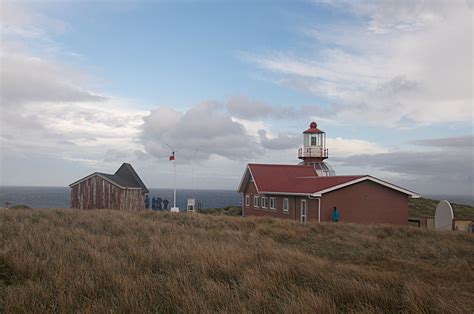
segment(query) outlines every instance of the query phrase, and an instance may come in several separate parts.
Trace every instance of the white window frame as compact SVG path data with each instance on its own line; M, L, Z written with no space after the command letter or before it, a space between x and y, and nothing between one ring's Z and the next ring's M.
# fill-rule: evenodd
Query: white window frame
M254 195L254 206L255 208L259 208L260 204L260 199L259 195Z
M270 197L270 209L274 210L278 209L276 207L276 197Z
M267 200L268 198L266 196L262 196L261 199L261 208L265 208L266 209L268 208L268 204Z
M250 205L250 195L246 194L245 197L245 207L249 207Z
M283 198L283 212L288 212L289 210L289 198ZM286 205L285 207L285 203L286 201Z

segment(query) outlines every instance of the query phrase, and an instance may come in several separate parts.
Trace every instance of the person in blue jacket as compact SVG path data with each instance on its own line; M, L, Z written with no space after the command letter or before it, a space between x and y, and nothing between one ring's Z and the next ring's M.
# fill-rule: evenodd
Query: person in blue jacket
M339 213L337 207L334 206L333 209L332 218L332 222L333 222L337 223L339 220Z
M147 194L144 201L145 205L145 208L148 209L149 209L150 205L150 200L148 195Z
M163 201L161 197L157 196L159 197L156 198L157 210L160 210L161 212L162 208L162 201Z
M154 197L152 197L151 204L151 208L154 212L156 209L156 198Z

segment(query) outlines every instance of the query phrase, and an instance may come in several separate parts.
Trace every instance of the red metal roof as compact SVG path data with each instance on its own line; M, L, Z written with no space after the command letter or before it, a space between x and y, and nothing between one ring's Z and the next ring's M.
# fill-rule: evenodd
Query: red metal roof
M248 166L259 193L279 193L302 194L311 194L364 177L365 176L337 176L319 177L312 166L296 165L284 165L262 164L249 164Z
M304 134L307 133L323 133L325 132L317 128L317 123L313 121L312 123L311 121L310 128L303 132Z

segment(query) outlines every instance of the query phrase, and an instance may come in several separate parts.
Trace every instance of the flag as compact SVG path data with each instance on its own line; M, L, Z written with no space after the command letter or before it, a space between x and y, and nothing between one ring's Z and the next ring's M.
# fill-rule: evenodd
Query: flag
M169 157L169 161L171 161L175 160L175 152L173 151L171 155Z

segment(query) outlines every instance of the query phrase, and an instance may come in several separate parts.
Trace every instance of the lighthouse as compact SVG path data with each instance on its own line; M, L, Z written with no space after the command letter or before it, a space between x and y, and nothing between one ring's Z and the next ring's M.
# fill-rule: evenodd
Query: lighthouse
M318 176L335 176L335 172L324 160L328 158L328 150L326 147L326 133L318 128L317 123L313 121L310 124L309 128L303 132L303 146L299 148L298 153L298 158L303 161L298 164L303 165L308 165L313 166Z

